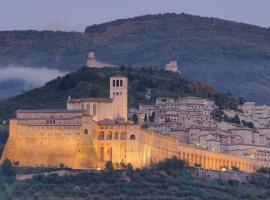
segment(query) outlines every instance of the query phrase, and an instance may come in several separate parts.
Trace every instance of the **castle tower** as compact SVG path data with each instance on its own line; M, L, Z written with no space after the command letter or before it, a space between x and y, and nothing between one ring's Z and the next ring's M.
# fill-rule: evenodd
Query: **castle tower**
M167 71L171 71L172 72L181 74L180 70L178 69L178 65L176 60L172 60L167 64L165 66L165 70Z
M112 67L116 67L114 65L103 62L96 59L95 54L93 51L90 51L88 54L86 65L87 67L94 68Z
M88 55L86 66L89 67L91 67L92 66L94 62L96 62L95 56L94 52L90 51Z
M114 77L110 77L110 98L114 99L114 118L117 119L122 119L126 121L127 121L128 103L128 80L126 77L120 76L112 76Z

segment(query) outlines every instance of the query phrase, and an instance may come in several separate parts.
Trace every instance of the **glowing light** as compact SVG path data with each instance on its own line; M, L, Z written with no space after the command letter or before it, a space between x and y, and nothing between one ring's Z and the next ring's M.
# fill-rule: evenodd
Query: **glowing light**
M226 171L226 168L224 167L220 170L222 171Z
M102 170L100 169L102 168L97 168L98 171Z

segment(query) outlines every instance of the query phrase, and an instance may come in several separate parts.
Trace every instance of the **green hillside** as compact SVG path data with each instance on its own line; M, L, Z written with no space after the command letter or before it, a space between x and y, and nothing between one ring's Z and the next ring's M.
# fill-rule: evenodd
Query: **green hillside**
M66 71L74 71L85 64L88 50L94 50L98 59L117 65L129 65L137 67L143 66L147 67L162 68L172 58L177 59L181 70L184 74L195 80L211 84L220 91L263 103L270 103L270 29L213 18L202 17L185 14L161 14L159 15L149 15L100 24L87 27L85 33L42 31L18 31L0 32L0 67L12 64L16 64L25 66L57 68Z
M54 80L49 82L43 87L32 90L21 95L16 96L0 102L0 119L8 119L15 116L15 111L18 109L58 109L65 108L68 96L75 97L109 97L109 78L113 75L123 75L129 78L129 107L136 107L140 103L150 103L156 99L156 97L172 97L176 98L182 96L190 95L213 99L219 106L224 107L236 108L240 101L229 95L223 95L216 93L210 85L198 83L190 80L177 74L150 68L132 68L128 67L110 68L104 68L100 69L94 68L88 68L84 67L77 72L69 74L61 78L60 77ZM146 100L145 96L147 89L152 89L152 100Z
M252 176L246 181L242 183L236 180L224 180L220 179L212 180L204 179L196 177L189 168L184 168L183 161L174 159L171 159L148 168L134 170L131 166L124 170L115 170L112 168L108 168L103 171L97 172L81 172L72 175L68 174L61 177L56 174L51 174L46 177L43 175L36 175L32 180L20 181L12 181L12 178L8 178L0 175L0 198L17 200L21 199L34 200L58 200L62 199L69 200L84 200L88 199L99 200L182 200L264 200L269 199L269 181L267 177L262 175L257 174Z

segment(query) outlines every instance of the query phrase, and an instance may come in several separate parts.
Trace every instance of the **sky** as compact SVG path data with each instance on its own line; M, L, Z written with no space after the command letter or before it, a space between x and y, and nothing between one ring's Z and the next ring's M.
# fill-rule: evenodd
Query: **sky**
M74 31L79 31L83 32L86 26L100 23L122 18L126 18L148 14L152 14L172 12L179 13L185 13L203 16L214 17L252 24L270 28L270 0L0 0L0 31L9 30L51 30Z

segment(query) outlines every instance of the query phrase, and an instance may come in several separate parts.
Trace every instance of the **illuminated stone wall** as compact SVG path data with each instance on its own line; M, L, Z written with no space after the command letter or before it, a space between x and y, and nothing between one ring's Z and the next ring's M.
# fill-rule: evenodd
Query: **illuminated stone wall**
M95 149L93 145L92 135L96 128L96 124L92 121L90 117L81 117L81 125L68 125L64 126L56 125L29 125L30 121L28 121L28 125L16 120L10 120L10 135L1 160L2 161L6 158L11 159L15 165L21 166L44 167L58 167L61 165L72 168L96 168L97 166L95 154L96 155Z
M79 119L76 119L76 125L49 125L38 125L38 122L33 120L25 122L18 120L10 120L10 136L2 157L2 161L6 158L12 159L13 164L20 166L47 167L58 167L62 164L71 168L103 168L107 161L111 161L114 163L130 163L136 168L146 167L153 163L175 156L181 159L186 160L189 165L193 166L197 164L207 169L219 170L223 168L229 169L234 166L240 168L241 170L251 172L258 167L252 159L193 148L180 143L176 138L150 131L133 124L98 124L92 120L90 116L83 116L79 118L80 124L77 123Z

